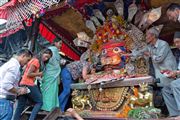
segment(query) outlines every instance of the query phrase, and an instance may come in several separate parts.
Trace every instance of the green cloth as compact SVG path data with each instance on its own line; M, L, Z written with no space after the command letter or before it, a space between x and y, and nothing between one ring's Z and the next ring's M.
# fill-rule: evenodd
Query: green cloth
M53 46L48 48L53 52L53 56L50 59L48 63L46 64L46 68L43 74L41 85L40 87L41 89L43 100L43 105L41 109L46 111L50 111L55 107L59 107L58 92L59 88L58 86L60 78L60 70L61 72L60 63L60 59L59 50L55 47Z

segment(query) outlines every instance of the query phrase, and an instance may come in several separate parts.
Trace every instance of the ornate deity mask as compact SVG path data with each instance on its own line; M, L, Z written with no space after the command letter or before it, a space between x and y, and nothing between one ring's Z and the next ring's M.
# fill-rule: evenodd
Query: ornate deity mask
M103 45L102 50L102 54L101 61L102 65L119 65L120 67L124 67L125 62L126 58L127 57L123 56L120 55L126 52L125 43L123 42L108 42L108 43Z

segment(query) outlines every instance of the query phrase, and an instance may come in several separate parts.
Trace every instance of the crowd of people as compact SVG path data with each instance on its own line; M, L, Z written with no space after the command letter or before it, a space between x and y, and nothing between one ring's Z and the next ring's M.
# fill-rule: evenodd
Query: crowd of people
M91 63L86 59L72 62L66 65L61 71L59 50L63 41L56 39L51 46L43 50L36 55L33 56L32 52L26 49L19 50L11 59L0 67L0 120L11 120L13 116L13 120L19 120L28 100L33 102L33 108L29 120L33 120L37 117L37 113L41 110L50 111L56 107L60 107L61 111L64 112L66 111L66 106L71 92L70 85L72 83L81 77L87 79L91 67ZM168 109L170 116L180 116L180 80L177 75L180 75L180 32L176 32L174 36L174 43L177 49L174 55L173 54L168 43L158 38L159 34L156 28L151 28L146 31L146 41L148 45L146 48L140 51L134 52L128 56L137 56L142 54L151 58L155 72L155 77L160 79L159 86L163 87L162 91L164 99ZM177 21L180 23L180 6L176 4L173 4L168 7L167 14L170 20ZM67 109L79 120L83 119L71 109ZM60 78L61 78L63 89L59 96L58 92L59 88ZM13 104L17 97L17 104L13 115ZM24 70L22 77L20 71L23 66ZM166 74L167 75L163 74L165 69Z
M60 56L59 51L63 42L59 39L55 39L50 47L46 48L41 51L36 55L33 55L31 51L27 49L22 49L17 52L8 62L1 66L0 71L0 77L1 81L0 86L0 120L20 120L22 112L23 112L28 102L31 102L33 105L33 107L29 120L35 120L39 111L42 110L49 112L56 107L60 107L63 112L65 112L65 107L69 98L70 94L70 83L74 82L73 81L75 75L77 77L81 76L81 71L83 71L83 65L78 62L73 62L66 66L70 67L66 67L61 71L60 60ZM67 109L74 117L78 119L83 119L72 109ZM63 87L63 91L59 97L59 88L60 78L61 76ZM13 110L13 104L16 100L16 105L15 110ZM24 69L22 75L21 69ZM75 69L79 72L73 70ZM74 67L74 65L78 65ZM65 70L70 69L67 71ZM14 115L13 112L14 111Z

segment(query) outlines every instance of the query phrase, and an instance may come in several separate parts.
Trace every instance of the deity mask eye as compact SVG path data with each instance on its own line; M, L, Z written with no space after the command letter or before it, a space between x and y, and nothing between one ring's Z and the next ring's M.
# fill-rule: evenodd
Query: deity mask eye
M102 55L106 55L107 54L107 50L105 49L103 50L102 51Z
M119 47L115 47L113 50L114 53L119 53L123 51L119 48Z

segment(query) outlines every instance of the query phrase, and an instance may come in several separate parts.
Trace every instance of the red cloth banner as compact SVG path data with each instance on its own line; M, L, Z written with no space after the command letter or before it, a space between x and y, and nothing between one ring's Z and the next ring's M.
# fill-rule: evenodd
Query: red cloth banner
M43 24L40 24L39 31L42 36L43 37L51 43L53 42L53 41L56 37L49 29L48 31L48 27L47 29ZM70 48L68 47L69 46L63 43L62 46L61 51L74 60L79 60L80 57Z

